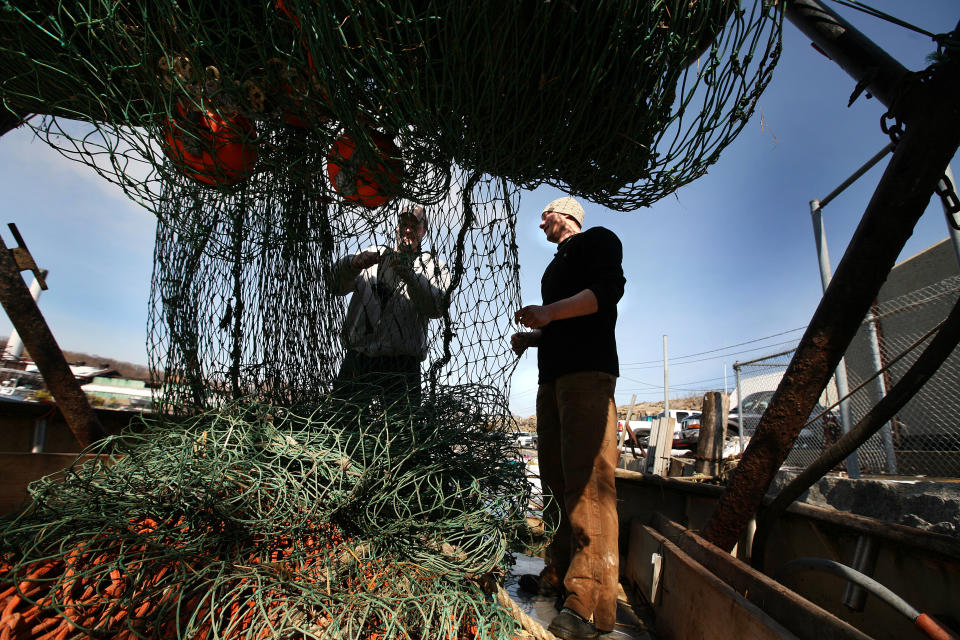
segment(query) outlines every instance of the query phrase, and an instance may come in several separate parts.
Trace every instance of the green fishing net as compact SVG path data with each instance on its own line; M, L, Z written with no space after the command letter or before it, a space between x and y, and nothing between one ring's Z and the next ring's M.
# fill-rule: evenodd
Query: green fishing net
M32 617L29 625L109 637L271 638L310 637L383 639L416 637L483 638L512 637L515 623L487 592L507 571L506 552L522 534L530 492L508 432L489 421L498 401L493 390L478 387L440 390L416 408L405 402L362 402L331 395L318 404L285 409L263 403L230 403L176 425L147 419L141 429L102 441L88 452L106 454L33 484L31 506L4 525L0 556L9 601L15 597L37 606L19 608ZM17 637L34 637L25 627Z
M356 150L356 161L372 169L386 156L398 162L379 171L384 193L425 203L441 201L449 190L452 166L501 177L524 189L547 183L611 208L625 211L648 205L704 173L749 118L779 54L780 14L764 0L670 0L647 2L317 2L305 0L234 4L206 2L5 2L0 57L7 72L0 94L7 109L22 116L38 113L95 123L97 132L88 136L47 117L29 123L58 149L92 165L156 211L162 183L175 171L191 175L200 183L227 190L253 174L317 170L303 161L305 146L333 150L337 139ZM254 190L272 193L270 178ZM338 195L350 193L349 180L343 180ZM286 145L291 134L305 144Z
M117 456L109 463L89 463L32 487L33 505L3 528L6 596L35 601L42 623L146 637L245 637L444 638L511 637L514 625L495 604L481 577L499 581L509 562L508 546L525 549L529 485L507 434L515 426L506 405L515 357L509 349L510 319L520 302L515 226L521 190L547 184L617 211L646 207L705 173L748 120L779 56L781 15L767 0L673 0L634 2L377 2L289 0L243 3L82 0L71 2L1 0L0 11L0 99L5 120L24 123L61 154L87 165L157 217L147 347L156 387L157 421L94 449ZM436 276L417 384L395 387L383 375L344 384L345 359L354 289L342 285L345 266L371 247L398 272L418 263ZM400 213L423 206L428 229L416 256L398 250ZM384 266L372 290L383 307L410 288ZM332 552L317 560L317 544ZM153 608L136 609L142 596Z

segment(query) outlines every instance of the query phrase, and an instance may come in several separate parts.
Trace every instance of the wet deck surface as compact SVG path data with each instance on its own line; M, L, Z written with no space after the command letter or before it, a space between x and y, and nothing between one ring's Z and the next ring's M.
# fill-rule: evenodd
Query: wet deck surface
M525 574L539 574L545 564L542 559L517 554L517 562L506 582L506 588L510 596L520 607L526 613L546 628L558 611L555 607L555 599L526 593L518 588L517 581L519 576ZM654 636L648 632L648 626L638 618L621 590L618 601L617 622L613 632L600 636L604 640L653 640Z

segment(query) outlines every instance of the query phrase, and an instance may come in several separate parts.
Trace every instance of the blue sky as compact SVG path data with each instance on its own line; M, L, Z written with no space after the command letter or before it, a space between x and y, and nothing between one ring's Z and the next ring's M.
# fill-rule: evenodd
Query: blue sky
M808 201L824 196L887 143L878 123L885 109L875 100L858 99L850 109L846 105L855 83L838 66L815 51L795 27L785 23L783 56L752 120L707 175L647 209L619 214L586 202L586 227L601 225L616 231L624 244L625 295L619 306L618 345L622 365L616 400L625 405L634 392L643 400L663 398L662 335L669 335L671 398L723 386L724 368L733 384L731 364L781 349L780 343L798 339L821 295ZM146 322L155 219L87 167L65 159L22 129L3 136L0 146L0 188L4 194L0 223L16 222L38 262L50 271L50 290L44 293L40 305L61 347L146 364ZM543 205L562 193L547 187L522 194L518 232L523 303L539 303L539 277L554 253L537 226ZM827 3L908 68L922 69L934 45L928 38L840 6ZM881 163L825 209L830 256L836 266L886 163ZM958 0L872 0L869 4L935 33L952 30L960 16ZM536 358L533 352L521 358L512 382L511 409L520 416L534 413ZM948 236L939 203L934 199L900 258L906 258ZM0 336L10 332L9 320L0 317ZM732 346L776 334L784 334L739 347ZM4 225L0 230L8 246L13 242ZM732 347L700 357L688 355Z
M848 109L847 102L856 83L834 63L815 51L796 27L786 21L782 58L752 120L707 175L646 209L624 215L586 203L585 227L600 225L615 231L623 242L626 291L620 303L617 335L621 372L616 394L618 404L628 404L633 393L641 400L663 400L663 334L669 337L671 399L723 388L725 365L731 389L734 383L732 364L790 348L802 334L802 330L701 356L689 356L805 327L822 295L808 202L825 196L889 142L879 128L883 106L862 96ZM540 189L522 197L518 228L522 290L525 304L539 304L539 277L555 251L537 227L542 206L561 193L552 189ZM827 4L909 69L922 69L934 47L929 38L832 3ZM830 256L835 269L886 164L884 160L824 209ZM955 0L873 0L868 4L934 33L952 30L960 17L960 4ZM536 355L524 355L513 377L511 409L522 417L534 413L536 389ZM938 199L932 201L901 256L902 260L947 237L947 228Z

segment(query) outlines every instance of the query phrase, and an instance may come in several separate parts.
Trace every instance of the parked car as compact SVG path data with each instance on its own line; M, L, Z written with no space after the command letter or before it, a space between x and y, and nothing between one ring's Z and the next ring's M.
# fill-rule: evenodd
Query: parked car
M683 419L679 424L679 432L676 436L672 445L674 449L683 448L696 448L699 437L701 413L697 412L690 415Z
M699 415L699 412L692 410L670 410L667 412L661 412L647 421L642 421L639 425L634 426L635 421L630 422L631 427L640 444L646 446L649 440L650 434L654 420L660 419L666 417L670 417L676 420L674 435L675 440L679 437L681 428L682 421L694 414Z
M538 444L537 434L528 432L518 432L516 435L516 441L518 446L522 448L536 448Z
M794 448L815 448L822 449L825 443L832 442L838 438L841 432L838 412L834 410L827 412L823 406L817 403L808 418L809 423L801 429ZM741 420L740 414L742 410L743 432L745 436L752 436L761 417L768 407L775 391L763 391L747 395L739 406L731 409L728 415L728 435L739 435Z

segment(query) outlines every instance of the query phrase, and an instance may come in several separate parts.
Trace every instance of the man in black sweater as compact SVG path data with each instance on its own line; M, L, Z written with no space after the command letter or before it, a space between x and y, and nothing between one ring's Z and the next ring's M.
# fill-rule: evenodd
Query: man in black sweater
M559 245L541 280L542 305L527 305L515 313L515 321L533 330L514 333L510 345L520 355L529 347L538 347L539 384L537 406L538 456L542 480L554 498L543 519L557 525L557 533L547 550L547 564L540 576L523 576L520 587L542 593L565 593L563 608L548 629L565 640L591 639L614 628L618 578L618 529L614 472L618 459L614 390L619 372L615 335L617 304L623 293L622 246L616 235L601 226L582 231L584 210L576 200L567 196L549 203L542 212L540 227L550 241Z

